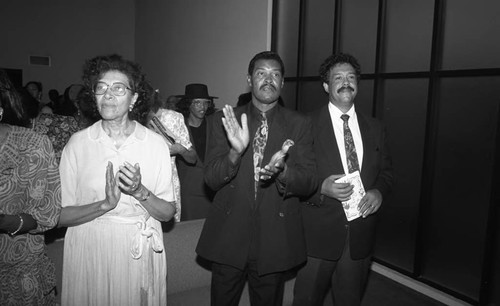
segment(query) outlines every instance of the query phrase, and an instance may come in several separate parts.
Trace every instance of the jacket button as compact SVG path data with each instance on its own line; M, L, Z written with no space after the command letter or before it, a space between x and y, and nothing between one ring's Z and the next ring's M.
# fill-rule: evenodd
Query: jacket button
M280 212L279 215L280 217L284 217L284 213L282 212Z

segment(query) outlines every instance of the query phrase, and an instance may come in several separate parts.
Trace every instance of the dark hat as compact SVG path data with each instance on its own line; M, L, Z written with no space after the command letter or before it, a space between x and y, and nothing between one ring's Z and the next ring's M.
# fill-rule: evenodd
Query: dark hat
M194 99L216 99L219 97L209 96L208 91L207 85L203 84L187 84L185 88L185 94L183 95L178 95L177 97L183 98Z

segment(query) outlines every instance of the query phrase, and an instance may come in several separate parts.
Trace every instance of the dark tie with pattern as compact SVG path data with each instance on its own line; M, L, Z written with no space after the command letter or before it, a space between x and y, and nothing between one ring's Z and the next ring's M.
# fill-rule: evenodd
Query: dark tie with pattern
M259 175L261 164L263 157L268 135L268 126L267 119L265 113L260 113L259 119L260 125L257 130L255 136L253 140L253 156L254 170L255 192L255 198L257 195L257 191L259 179Z
M359 167L358 159L355 146L353 137L350 129L348 124L349 116L350 115L344 114L340 116L343 121L344 139L348 169L349 174L350 173L360 170Z

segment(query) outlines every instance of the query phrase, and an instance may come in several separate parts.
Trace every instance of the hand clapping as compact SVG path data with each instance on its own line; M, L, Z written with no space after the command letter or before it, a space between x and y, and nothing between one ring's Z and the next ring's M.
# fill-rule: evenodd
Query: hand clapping
M238 154L242 154L248 146L249 142L249 133L246 114L243 113L241 116L241 127L235 116L233 108L226 104L222 110L224 115L222 118L222 122L227 135L229 141L233 150Z
M141 178L140 167L137 163L133 165L127 162L123 162L125 163L119 167L119 171L117 175L119 179L119 186L122 191L127 194L132 195L136 193L141 186Z
M106 170L106 182L105 191L106 197L102 207L106 211L114 209L120 200L121 192L118 186L119 184L119 180L118 175L116 176L114 175L113 164L109 161Z

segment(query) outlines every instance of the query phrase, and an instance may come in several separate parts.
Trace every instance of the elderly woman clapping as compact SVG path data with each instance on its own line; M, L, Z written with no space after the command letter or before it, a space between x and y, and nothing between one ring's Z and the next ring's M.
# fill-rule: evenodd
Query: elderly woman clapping
M95 57L87 61L84 67L83 81L88 90L92 92L97 109L102 119L91 126L73 135L63 151L60 166L62 186L62 209L59 225L68 227L65 239L62 298L62 305L166 305L166 262L160 221L169 221L175 213L170 161L163 156L169 156L168 146L159 135L151 131L138 122L145 120L148 111L146 103L149 99L148 85L138 65L117 55Z

